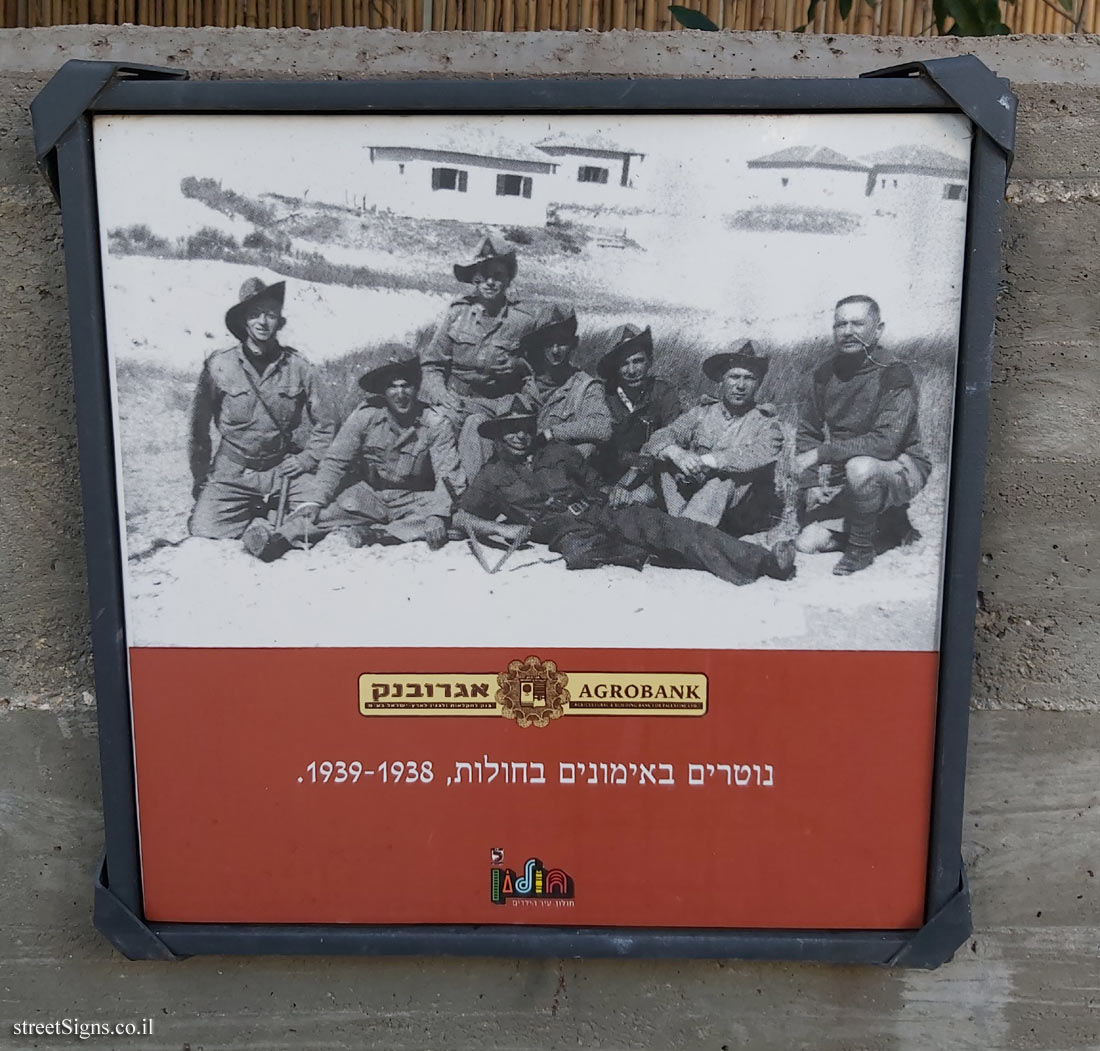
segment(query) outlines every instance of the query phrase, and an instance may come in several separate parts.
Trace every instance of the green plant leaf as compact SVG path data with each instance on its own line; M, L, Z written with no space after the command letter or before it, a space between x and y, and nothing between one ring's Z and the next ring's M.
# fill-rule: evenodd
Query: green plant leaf
M942 35L965 36L984 36L1005 35L1013 31L1001 20L1001 11L998 0L932 0L937 29ZM950 29L944 29L947 18L954 19ZM1016 0L1007 0L1013 4ZM1064 4L1067 0L1058 0Z
M806 32L807 28L807 24L802 24L802 25L794 27L793 32L798 33L802 33Z
M816 9L820 1L821 0L811 0L807 12L807 25L813 22L815 15Z
M703 13L694 9L679 5L670 5L669 9L673 16L684 28L703 31L718 31L718 26Z
M838 0L838 12L843 20L847 19L851 11L853 0Z
M978 14L983 27L983 35L993 35L997 26L1001 25L1000 10L998 0L977 0Z
M956 35L971 36L983 36L988 35L985 22L978 4L973 0L943 0L944 6L947 12L954 20L953 32L957 31Z

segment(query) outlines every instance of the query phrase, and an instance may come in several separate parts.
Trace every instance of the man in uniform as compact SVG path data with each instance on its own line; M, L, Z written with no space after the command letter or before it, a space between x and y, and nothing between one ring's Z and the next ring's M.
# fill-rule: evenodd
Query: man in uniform
M456 432L460 457L468 478L474 476L487 455L487 448L478 435L478 427L484 420L505 412L531 373L520 349L520 341L537 326L536 309L508 291L518 269L514 251L499 253L489 238L484 238L472 262L453 265L456 279L471 286L471 291L451 303L421 357L423 370L422 399L442 412L450 421Z
M521 339L520 347L535 374L526 385L525 393L537 406L539 434L544 441L560 441L573 445L586 458L590 457L598 443L610 439L612 431L611 417L601 386L596 379L571 364L570 357L578 345L576 315L573 308L554 304L540 315L538 327Z
M877 551L919 539L906 514L911 499L924 487L932 467L920 441L917 384L909 367L901 362L888 363L876 357L884 325L877 302L867 295L852 295L837 302L832 332L836 354L815 370L809 397L798 428L796 469L803 478L798 549L811 552L845 549L833 572L845 576L871 566Z
M732 534L740 536L765 530L778 522L782 508L775 487L775 467L783 447L783 435L773 407L756 403L756 394L768 367L768 359L756 352L751 342L745 342L738 350L711 355L701 365L706 377L719 385L719 400L691 409L652 436L642 451L658 463L658 480L666 509L671 515L722 527Z
M307 489L306 499L277 531L263 521L254 522L245 533L245 545L255 556L268 560L280 556L296 541L311 541L343 528L352 547L373 543L398 543L424 539L433 549L447 543L446 531L454 500L466 490L466 478L460 465L452 428L441 414L419 401L420 364L396 348L384 348L358 383L368 396L345 421Z
M705 570L733 584L745 584L766 575L783 581L795 573L793 542L785 541L771 550L739 540L703 523L674 518L656 509L635 505L611 510L602 504L600 478L574 447L555 441L534 449L538 423L535 411L518 400L509 414L482 423L481 434L494 441L494 456L473 479L454 516L454 526L481 537L513 544L528 535L563 555L568 569L583 569L616 563L640 568L652 558L666 565Z
M652 375L654 352L651 329L647 326L643 331L627 323L616 330L611 349L600 359L597 370L604 381L604 395L612 420L612 433L609 441L600 446L594 462L606 482L613 484L610 499L612 507L629 503L657 504L657 497L650 480L651 464L641 459L641 449L656 430L673 422L682 413L679 394L671 384Z
M303 498L307 474L315 470L332 440L335 428L331 411L314 368L295 349L278 343L277 334L284 324L285 281L267 285L253 277L242 285L238 302L227 311L225 322L237 343L208 357L199 378L191 410L190 458L195 502L188 525L192 536L215 538L241 538L250 522L267 515L269 498L284 488L291 506ZM294 435L305 420L311 427L303 449L296 444ZM212 461L211 423L221 439Z

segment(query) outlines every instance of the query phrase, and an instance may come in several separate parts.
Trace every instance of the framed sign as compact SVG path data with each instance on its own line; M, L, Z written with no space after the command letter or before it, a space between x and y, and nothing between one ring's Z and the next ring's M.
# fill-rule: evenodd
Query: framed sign
M132 958L238 951L783 957L936 966L969 934L969 902L960 857L963 774L1000 204L1012 146L1014 97L978 60L959 58L890 70L856 81L423 81L325 84L192 82L176 71L71 61L34 103L39 156L61 199L66 245L104 782L107 857L96 889L96 925Z

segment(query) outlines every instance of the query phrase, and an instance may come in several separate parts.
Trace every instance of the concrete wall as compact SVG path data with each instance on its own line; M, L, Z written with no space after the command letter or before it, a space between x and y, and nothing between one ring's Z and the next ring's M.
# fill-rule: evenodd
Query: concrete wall
M119 1044L136 1048L706 1048L908 1051L1040 1048L1073 1051L1100 1047L1100 640L1098 628L1100 517L1100 303L1096 257L1100 231L1100 39L902 40L735 34L572 34L411 36L366 30L288 31L69 28L0 31L0 298L5 319L0 357L0 991L0 1045L51 1046L51 1040L13 1038L8 1022L73 1017L110 1020L155 1018L156 1036ZM90 926L91 875L102 841L60 219L46 186L34 169L27 103L66 57L118 59L186 67L199 77L353 77L415 74L494 75L836 76L966 49L1014 82L1021 99L1018 155L1009 194L988 471L964 848L973 887L976 935L951 964L932 974L788 964L409 960L201 959L175 965L128 964Z

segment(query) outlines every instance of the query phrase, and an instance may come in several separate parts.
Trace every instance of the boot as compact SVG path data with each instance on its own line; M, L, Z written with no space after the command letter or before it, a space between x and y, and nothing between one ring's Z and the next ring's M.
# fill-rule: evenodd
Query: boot
M843 576L864 570L872 564L875 558L875 541L877 521L877 513L858 513L852 515L849 521L848 539L843 555L833 569L834 575Z
M312 519L304 515L288 517L278 532L287 541L287 546L307 550L317 543L324 535L324 531L318 528Z
M349 547L356 549L372 545L386 546L400 544L400 540L380 527L372 525L345 526L337 532L346 540Z
M620 541L609 548L607 552L607 563L637 570L642 571L652 558L651 553L644 548L625 541Z
M793 539L777 542L768 552L763 567L763 574L773 579L784 581L792 579L796 573L795 559L796 549Z
M242 543L245 550L250 554L262 561L271 562L278 558L288 550L290 545L282 535L275 532L269 524L262 519L255 519L246 529L242 537Z
M919 541L922 535L912 524L908 516L909 504L887 509L879 517L875 546L875 554L881 554L896 547L907 546Z

